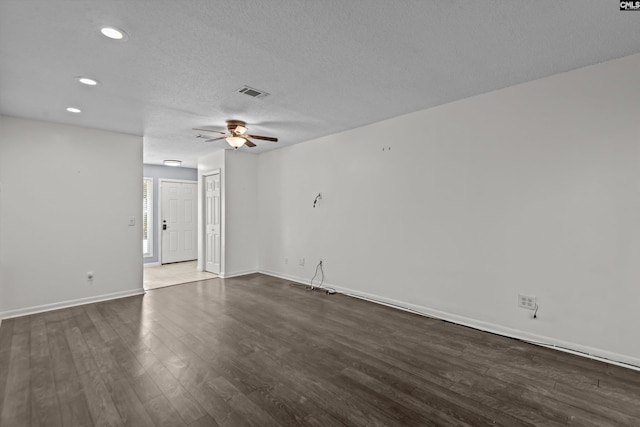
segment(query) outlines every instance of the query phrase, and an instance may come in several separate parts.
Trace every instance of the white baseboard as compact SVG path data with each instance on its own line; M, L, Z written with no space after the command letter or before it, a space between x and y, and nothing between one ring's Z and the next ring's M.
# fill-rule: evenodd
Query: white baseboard
M143 267L154 267L161 266L161 263L159 262L152 262L150 263L143 263Z
M254 274L260 272L257 270L248 270L244 271L232 272L227 273L227 272L218 275L218 277L223 279L236 277L250 274Z
M640 371L640 358L630 356L562 340L515 329L500 325L421 306L331 284L324 282L323 287L332 288L339 292L350 296L367 300L376 303L438 319L507 337L520 340L537 345L616 365ZM309 280L267 270L259 270L258 272L264 274L309 285Z
M145 292L143 288L132 290L124 291L78 299L49 304L2 312L0 312L0 319L6 319L34 314L49 311L76 306L127 297L145 294Z
M295 282L304 284L305 283L305 279L285 274L263 269L264 270L259 270L258 273L276 277L287 280L290 280Z

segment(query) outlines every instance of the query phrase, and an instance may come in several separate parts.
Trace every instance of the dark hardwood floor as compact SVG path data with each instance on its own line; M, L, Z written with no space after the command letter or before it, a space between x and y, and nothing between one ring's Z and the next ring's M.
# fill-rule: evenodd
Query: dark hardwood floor
M230 425L391 426L395 425L436 426L529 425L640 426L640 372L586 359L340 295L326 295L290 286L286 280L256 274L233 279L214 279L150 291L145 295L2 321L0 329L0 426L203 426Z

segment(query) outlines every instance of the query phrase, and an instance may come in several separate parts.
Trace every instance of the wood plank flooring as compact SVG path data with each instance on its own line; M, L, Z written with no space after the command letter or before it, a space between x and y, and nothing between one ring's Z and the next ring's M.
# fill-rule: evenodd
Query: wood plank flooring
M290 286L288 281L257 274L231 279L214 279L150 291L145 295L6 320L0 326L0 426L262 426L297 425L318 426L564 426L640 426L640 372L566 354L341 295L327 295Z

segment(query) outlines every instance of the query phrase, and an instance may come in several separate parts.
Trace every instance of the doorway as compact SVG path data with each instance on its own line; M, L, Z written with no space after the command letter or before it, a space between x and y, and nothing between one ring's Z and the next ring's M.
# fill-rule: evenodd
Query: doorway
M204 176L204 249L204 270L216 274L220 274L221 268L221 190L220 171L215 172Z

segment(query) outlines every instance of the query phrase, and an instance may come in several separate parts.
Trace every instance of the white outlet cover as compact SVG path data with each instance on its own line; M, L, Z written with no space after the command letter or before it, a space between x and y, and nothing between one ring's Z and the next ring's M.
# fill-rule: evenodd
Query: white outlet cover
M522 294L518 294L518 307L523 308L531 310L535 310L537 306L536 299L536 297Z

